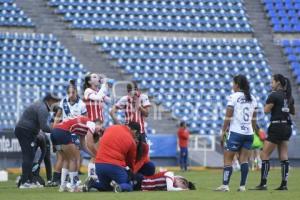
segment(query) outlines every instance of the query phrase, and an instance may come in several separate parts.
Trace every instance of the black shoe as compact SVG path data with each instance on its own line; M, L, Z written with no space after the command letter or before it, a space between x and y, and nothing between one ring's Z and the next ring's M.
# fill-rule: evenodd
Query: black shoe
M282 186L281 184L281 186L275 189L276 190L288 190L287 186Z
M257 186L254 188L249 190L267 190L267 185L261 185L261 184Z
M94 186L95 181L92 177L88 177L83 186L82 189L83 192L89 192L91 190L92 186L93 184Z

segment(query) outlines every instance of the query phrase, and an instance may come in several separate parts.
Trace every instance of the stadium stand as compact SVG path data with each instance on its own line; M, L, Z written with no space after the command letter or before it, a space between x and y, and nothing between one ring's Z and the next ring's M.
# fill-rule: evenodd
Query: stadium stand
M231 93L230 85L234 74L245 72L251 82L252 92L258 99L260 108L262 107L270 88L266 88L270 81L271 70L267 63L263 52L259 44L255 39L243 40L227 40L173 39L114 37L97 37L94 42L101 45L101 49L109 54L112 59L116 59L120 67L127 73L132 74L134 79L140 82L141 86L149 91L149 95L154 96L156 100L162 103L166 108L170 109L176 118L186 120L192 132L196 132L202 134L217 134L222 124L226 103L226 96ZM268 120L267 116L262 116L260 122L262 126L266 127Z
M244 9L242 0L205 0L201 1L195 0L176 0L172 1L166 0L153 1L141 0L129 0L121 1L101 0L97 1L85 0L50 0L49 5L57 7L56 12L64 15L64 20L71 22L71 27L78 29L97 29L120 30L168 31L211 32L252 32L252 29L248 21L246 13Z
M17 7L13 0L0 0L0 26L8 26L27 27L33 27L34 25L31 20L31 19L27 17L21 9Z
M283 40L282 43L283 49L284 47L284 53L287 58L294 76L296 79L297 84L300 85L300 56L299 58L300 50L300 40L295 40L291 41L287 40Z
M0 34L0 60L1 78L0 83L1 89L0 93L1 99L1 105L0 128L13 128L16 121L17 114L21 113L25 106L29 104L47 92L52 89L56 91L60 95L65 94L65 84L68 79L77 79L80 83L80 79L85 71L82 65L78 63L75 59L60 43L53 35L35 34L7 34ZM20 85L20 89L18 92L16 85ZM20 103L20 107L17 108L18 103Z
M300 1L298 0L263 0L263 3L274 32L286 32L284 33L300 32L300 21L299 17L300 13Z

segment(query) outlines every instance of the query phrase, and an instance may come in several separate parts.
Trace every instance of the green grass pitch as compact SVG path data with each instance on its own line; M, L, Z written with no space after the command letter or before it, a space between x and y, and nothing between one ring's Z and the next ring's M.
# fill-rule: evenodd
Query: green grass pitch
M280 169L271 169L269 176L269 191L252 191L248 190L242 193L236 191L239 184L240 172L234 172L230 184L230 192L226 193L219 192L215 192L212 190L221 184L222 170L191 171L183 173L177 172L176 173L184 176L196 183L197 190L193 191L175 192L167 192L163 191L155 192L139 192L123 193L101 192L79 193L59 193L56 188L33 189L29 190L20 190L15 187L15 175L11 175L9 182L0 182L0 200L74 200L78 199L83 200L101 200L99 199L108 200L112 199L116 200L118 199L131 200L160 200L164 199L177 200L193 199L202 200L210 199L209 200L219 199L226 200L257 200L255 199L264 200L270 199L271 200L300 200L300 169L292 168L290 172L288 187L289 191L274 191L273 189L280 185ZM248 178L247 189L252 188L258 184L260 175L260 172L253 172L251 171Z

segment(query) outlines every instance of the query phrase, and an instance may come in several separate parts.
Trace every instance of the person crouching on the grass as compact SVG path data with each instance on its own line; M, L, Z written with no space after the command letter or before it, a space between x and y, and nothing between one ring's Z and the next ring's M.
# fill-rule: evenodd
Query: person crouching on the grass
M96 166L96 173L99 179L96 181L92 178L88 179L83 188L83 192L88 192L91 188L95 188L100 191L128 192L133 191L133 187L129 180L128 174L126 170L126 166L128 166L132 169L134 168L137 152L137 145L139 141L140 135L140 124L131 121L128 125L114 125L106 128L100 141L95 160Z

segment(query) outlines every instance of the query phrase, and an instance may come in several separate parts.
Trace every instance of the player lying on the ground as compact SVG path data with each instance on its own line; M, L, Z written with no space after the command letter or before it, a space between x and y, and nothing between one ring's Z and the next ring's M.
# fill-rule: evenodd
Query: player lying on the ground
M175 175L174 172L168 171L164 171L166 172L160 172L152 176L143 176L141 180L136 182L139 184L139 188L139 189L143 191L177 191L190 190L194 190L196 189L194 184L185 178L181 176Z
M192 190L196 190L196 188L194 184L185 178L181 176L175 175L174 172L168 171L164 171L166 172L160 172L151 176L143 176L139 174L132 176L133 180L131 182L134 187L134 190L141 191L179 191ZM96 180L92 178L89 178L85 184L84 189L85 192L90 191L90 190L95 184ZM118 192L122 191L121 187L114 181L112 181L111 184L114 188L115 190L113 191Z

